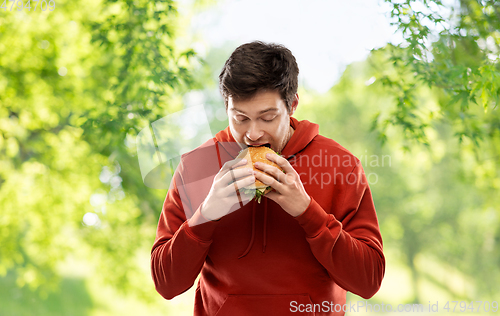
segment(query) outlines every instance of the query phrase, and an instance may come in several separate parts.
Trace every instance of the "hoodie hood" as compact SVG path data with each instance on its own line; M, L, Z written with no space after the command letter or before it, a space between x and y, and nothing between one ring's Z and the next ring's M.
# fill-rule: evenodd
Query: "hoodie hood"
M294 133L283 149L281 155L288 160L294 157L306 148L319 133L319 125L305 120L300 121L290 116L290 125L294 129ZM229 127L217 133L214 139L217 151L219 165L220 169L224 163L221 160L220 149L224 150L234 160L242 148L239 145L233 137ZM250 239L247 248L239 257L241 259L249 253L253 245L256 227L255 224L255 214L257 210L257 205L256 201L252 201L252 226ZM263 228L263 240L262 251L265 252L267 241L267 224L268 202L266 197L263 204L264 219ZM244 205L240 202L241 208Z

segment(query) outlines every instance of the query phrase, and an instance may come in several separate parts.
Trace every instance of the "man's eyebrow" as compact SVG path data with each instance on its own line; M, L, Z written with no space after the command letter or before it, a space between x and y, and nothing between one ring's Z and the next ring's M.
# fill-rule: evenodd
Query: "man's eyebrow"
M269 108L261 111L257 114L261 114L272 111L277 111L280 109L273 107L271 108ZM246 113L244 111L240 110L237 109L233 107L232 109L231 107L232 110L246 115Z

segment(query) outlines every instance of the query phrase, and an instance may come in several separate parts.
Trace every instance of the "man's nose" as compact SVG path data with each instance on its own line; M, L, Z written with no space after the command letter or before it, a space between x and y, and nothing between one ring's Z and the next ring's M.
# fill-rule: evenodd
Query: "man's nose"
M257 141L264 133L260 128L258 124L254 123L252 123L246 133L246 137L250 140L253 141Z

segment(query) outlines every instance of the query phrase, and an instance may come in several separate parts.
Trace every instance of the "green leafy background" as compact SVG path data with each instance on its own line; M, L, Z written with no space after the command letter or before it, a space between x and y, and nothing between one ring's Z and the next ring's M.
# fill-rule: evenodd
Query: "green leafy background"
M54 11L0 11L0 315L192 315L193 290L169 302L157 295L149 273L149 256L165 191L144 186L137 157L136 135L150 123L184 108L195 96L205 104L212 132L227 127L224 106L217 90L217 76L223 63L239 42L211 48L203 58L195 52L188 30L191 15L213 4L209 0L190 3L181 11L175 1L75 1L59 0ZM385 1L393 8L387 15L405 36L403 43L373 50L366 60L349 65L336 85L323 95L300 87L300 105L294 116L320 124L320 133L334 139L360 158L371 185L383 236L387 262L386 279L371 302L398 304L456 301L498 301L500 278L500 209L500 116L498 110L500 87L499 50L500 38L500 5L495 1L461 0L452 10L438 1ZM82 219L89 214L99 220L93 225L86 225ZM451 16L443 16L443 8L450 9ZM348 301L361 299L349 293Z

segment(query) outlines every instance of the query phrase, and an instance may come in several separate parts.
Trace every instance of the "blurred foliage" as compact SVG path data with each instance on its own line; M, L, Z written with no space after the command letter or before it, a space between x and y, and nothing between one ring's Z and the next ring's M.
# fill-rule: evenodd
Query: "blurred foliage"
M26 288L20 288L16 286L16 277L14 273L9 273L0 284L0 302L2 315L33 316L33 311L36 311L37 316L67 315L82 316L88 315L93 306L92 299L87 291L84 280L77 278L63 278L59 286L59 291L55 293L51 293L45 298L41 298ZM31 307L28 310L27 306Z
M0 20L0 183L0 277L12 272L18 287L28 287L46 298L60 286L61 277L58 267L70 256L91 262L94 276L124 292L134 292L137 297L147 300L158 297L149 276L149 267L137 264L139 255L148 255L155 235L156 225L166 191L150 190L143 185L136 155L135 137L140 130L159 118L182 108L182 94L193 85L192 68L199 63L194 51L177 43L177 36L186 25L180 23L174 1L118 0L65 1L61 0L54 11L36 12L24 10L2 12Z
M213 134L228 125L223 103L217 89L217 76L226 58L239 43L228 43L223 47L211 49L202 61L190 46L194 42L182 34L190 19L179 15L177 4L171 1L92 0L88 2L60 0L53 12L1 12L0 26L0 246L0 313L26 314L22 306L36 305L41 314L83 314L94 307L98 285L88 289L77 279L68 278L60 269L76 262L85 262L87 275L144 301L162 300L154 290L149 274L148 257L165 191L148 189L143 183L137 159L135 139L138 132L156 120L190 105L204 104ZM409 267L413 277L413 302L426 299L420 285L424 280L447 292L453 299L485 299L498 296L500 224L498 207L500 200L498 89L498 4L493 1L462 1L459 8L449 10L453 20L441 18L444 7L439 1L413 1L397 2L386 0L394 6L393 17L405 35L406 43L373 51L367 61L349 66L338 84L323 96L302 90L296 117L318 123L322 134L338 141L360 158L370 181L386 247L394 250ZM198 0L194 7L204 8L214 1ZM42 298L30 297L27 291L34 291ZM460 276L457 286L450 271ZM443 29L435 34L436 24Z
M477 152L485 152L487 156L494 156L497 162L500 154L498 146L500 138L500 117L498 107L500 97L500 2L492 0L465 0L444 2L439 0L407 0L401 1L383 0L391 6L390 16L393 23L403 35L405 41L397 46L389 45L380 50L390 52L380 65L375 76L384 86L390 89L396 102L393 107L375 115L374 128L383 142L386 138L385 131L389 125L399 126L406 139L428 144L428 134L424 131L436 121L446 121L452 125L454 134L462 143L467 137L477 148ZM425 107L415 88L419 85L428 85L438 97L437 107L430 109ZM395 67L387 68L390 63Z
M386 249L397 254L397 258L389 257L388 262L402 261L409 269L412 283L398 283L399 289L391 289L400 292L410 287L412 295L407 302L424 302L437 299L422 289L422 283L427 283L447 294L449 299L461 300L494 299L498 296L500 273L496 267L500 262L500 219L498 207L500 199L497 193L500 185L497 168L493 160L477 161L473 144L459 146L459 142L453 132L454 126L445 121L429 122L429 126L424 128L427 139L427 146L417 145L408 141L408 136L401 133L399 126L387 125L385 132L387 137L384 146L371 128L372 118L379 112L388 111L395 103L392 89L374 81L384 61L390 57L391 51L380 50L372 53L366 61L349 65L338 83L325 95L315 95L308 91L301 91L301 104L296 113L296 118L312 120L320 125L320 133L337 141L358 157L362 163L372 190ZM421 108L437 109L439 100L431 88L416 83L413 89ZM388 73L398 71L398 65L384 69ZM386 303L392 296L382 299ZM387 270L395 268L389 264Z
M376 89L389 96L376 106L370 124L378 139L391 152L405 151L403 164L405 168L399 169L388 177L386 191L380 194L391 203L378 205L390 209L390 214L381 213L383 228L390 233L389 244L397 245L413 274L415 300L419 300L417 281L423 279L440 287L456 298L494 297L500 277L495 267L500 263L499 247L500 237L499 225L500 153L500 113L498 107L500 91L500 4L496 1L465 0L448 2L420 0L386 1L392 8L390 15L405 40L399 45L389 45L373 51L368 61L370 71L365 74L369 84L367 90ZM457 268L463 274L463 283L460 287L418 264L422 256L432 257L448 268L442 274ZM386 197L389 191L392 197Z

